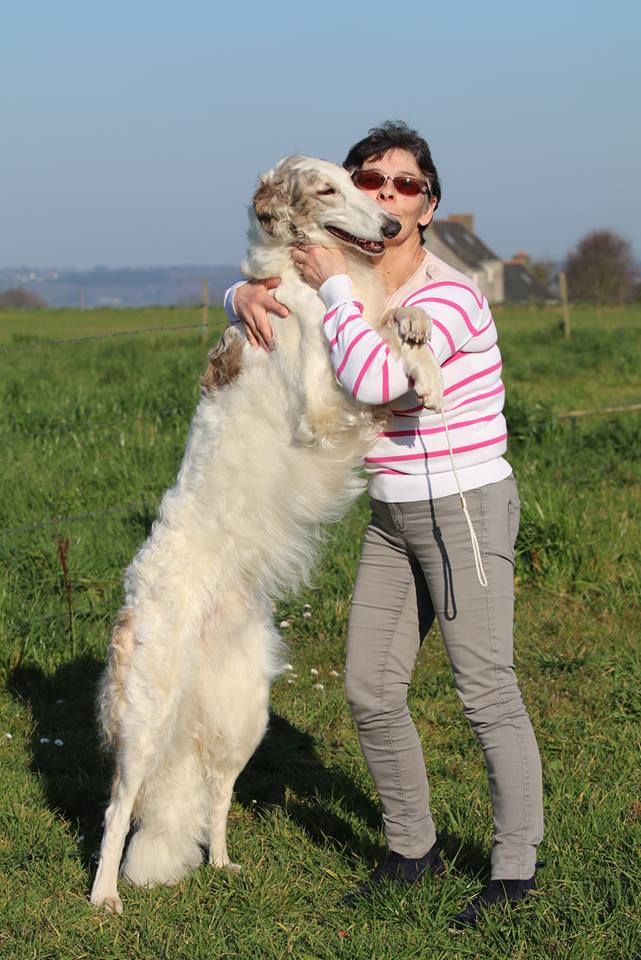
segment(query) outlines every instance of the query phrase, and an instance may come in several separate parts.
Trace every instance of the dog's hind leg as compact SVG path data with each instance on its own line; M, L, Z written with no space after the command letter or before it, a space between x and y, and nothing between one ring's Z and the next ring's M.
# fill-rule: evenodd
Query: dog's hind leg
M209 837L209 863L218 868L226 868L233 872L240 872L241 866L231 861L228 854L226 840L227 822L237 771L217 772L214 778L213 789L213 797L210 816Z
M210 796L209 833L209 861L213 866L227 868L237 873L241 867L231 862L227 849L226 837L228 816L235 781L250 759L264 735L268 721L269 680L266 676L252 675L250 666L243 678L242 690L237 688L232 702L228 701L226 715L227 728L226 741L228 745L233 744L233 748L210 767L208 779L212 792Z
M91 904L113 913L121 913L123 908L117 889L118 872L125 841L129 830L134 803L148 770L148 762L138 757L133 763L128 763L126 768L120 768L117 772L112 791L112 798L105 814L105 827L101 846L99 863L90 897Z
M138 826L130 841L122 869L123 878L136 886L170 885L176 883L202 862L202 846L207 842L208 792L205 784L202 763L189 736L176 730L171 736L173 747L145 784L145 792L139 810L135 811Z
M216 764L208 779L213 788L213 795L210 800L209 835L209 861L213 866L226 868L236 872L241 869L239 865L232 863L228 854L226 840L228 815L235 781L250 759L264 735L268 720L268 712L269 682L265 679L256 683L248 684L243 692L245 696L242 708L242 724L234 731L235 748L224 761Z

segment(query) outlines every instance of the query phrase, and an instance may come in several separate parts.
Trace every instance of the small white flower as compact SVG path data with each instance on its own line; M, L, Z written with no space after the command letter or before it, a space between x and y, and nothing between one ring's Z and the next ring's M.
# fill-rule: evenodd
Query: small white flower
M41 737L39 741L41 745L42 744L49 744L50 742L50 738L46 737Z
M312 613L309 611L304 611L303 614L303 618L306 619L311 619L312 617Z
M4 733L5 738L9 740L13 739L13 737L11 733L7 732Z
M83 835L79 835L76 842L79 843L83 842L85 838L84 833Z
M330 676L335 677L339 677L340 675L338 671L334 670L330 670L329 673Z
M317 683L314 685L314 689L320 690L324 690L324 685L321 683Z
M289 663L288 663L284 665L283 670L286 671L293 671L293 665Z
M256 805L257 804L257 800L256 799L252 799L251 801L252 805Z
M279 627L282 629L288 628L290 625L290 621L288 620L284 620L279 623Z
M293 679L298 679L298 674L294 672L291 675Z
M57 747L61 747L64 745L64 741L62 739L56 738L54 741L54 743Z
M310 674L313 676L317 676L320 674L319 673L318 669L314 668L311 668L310 670Z
M312 609L311 604L307 603L305 604L304 605L304 610L310 610Z
M295 680L291 679L288 679L287 682L290 685L295 684Z

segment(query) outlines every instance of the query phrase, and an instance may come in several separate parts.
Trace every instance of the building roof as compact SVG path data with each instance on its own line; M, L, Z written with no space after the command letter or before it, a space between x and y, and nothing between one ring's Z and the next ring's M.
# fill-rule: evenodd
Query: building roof
M469 231L463 224L446 220L438 220L433 222L430 228L437 236L463 263L472 268L477 268L487 261L495 261L501 259L481 241L476 234Z
M554 294L529 271L524 265L516 263L504 263L504 296L506 302L522 302L532 300L541 301L554 299Z

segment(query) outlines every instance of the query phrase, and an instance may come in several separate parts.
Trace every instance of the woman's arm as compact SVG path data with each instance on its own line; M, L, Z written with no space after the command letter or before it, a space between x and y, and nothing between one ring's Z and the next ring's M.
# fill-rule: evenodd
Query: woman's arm
M249 342L254 347L260 346L267 351L274 349L275 343L269 317L270 312L284 318L290 313L287 307L277 301L271 293L280 283L280 278L273 277L262 280L248 281L233 285L225 292L224 305L227 316L230 323L242 323Z
M351 282L347 276L335 276L326 281L320 289L319 294L327 309L323 329L330 345L331 358L338 380L355 398L364 403L380 404L396 399L413 388L402 363L391 351L389 346L369 324L363 314L363 306L353 298ZM431 339L423 347L430 350L441 367L459 352L482 352L494 345L497 339L496 329L486 300L472 287L452 281L428 283L407 298L400 307L413 307L425 310L431 321Z

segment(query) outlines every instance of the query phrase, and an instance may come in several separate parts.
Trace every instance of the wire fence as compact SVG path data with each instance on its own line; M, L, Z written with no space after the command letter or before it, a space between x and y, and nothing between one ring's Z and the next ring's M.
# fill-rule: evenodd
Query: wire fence
M203 330L203 322L193 324L167 325L134 329L134 330L115 331L103 334L89 335L80 337L64 338L39 338L16 344L0 346L0 354L20 352L29 352L51 346L62 346L106 340L149 333L160 333L184 330Z
M49 528L60 528L65 525L80 523L92 523L105 518L140 511L146 514L156 509L150 505L156 502L157 496L153 495L138 494L138 499L125 504L115 504L102 510L53 516L14 526L0 528L0 541ZM203 330L203 323L156 326L77 337L53 339L40 339L29 342L0 347L0 354L34 350L51 346L67 346L151 333L163 333L181 330ZM133 414L124 412L118 414L118 423L84 423L85 431L104 431L122 428L123 420L139 421L143 418L165 418L169 416L186 416L189 410L175 407L167 409L143 411ZM593 410L576 410L564 412L556 415L559 420L570 420L574 426L577 419L594 416L641 411L641 402L632 404L604 407ZM29 431L29 437L33 438L63 433L76 433L78 425L52 424L37 431Z
M5 537L12 535L31 532L42 529L59 527L66 524L98 519L103 519L108 516L128 513L141 510L148 511L151 506L144 500L123 505L119 505L103 510L76 514L62 515L45 519L37 522L10 527L0 529L0 536Z
M86 433L95 433L122 432L122 427L131 424L139 424L145 421L163 420L166 424L169 417L176 417L185 418L193 411L193 407L188 407L174 406L158 410L152 408L139 410L135 412L113 410L112 414L116 419L107 422L103 420L94 422L85 419L82 424L51 421L37 429L29 429L28 435L29 439L58 436L69 434L75 435L78 431L82 430ZM25 436L24 432L12 428L10 421L9 428L6 432L10 435L20 435Z
M557 414L557 419L569 419L574 420L586 417L611 414L614 413L621 413L641 410L641 403L632 403L634 404L604 407L593 410L575 410Z

